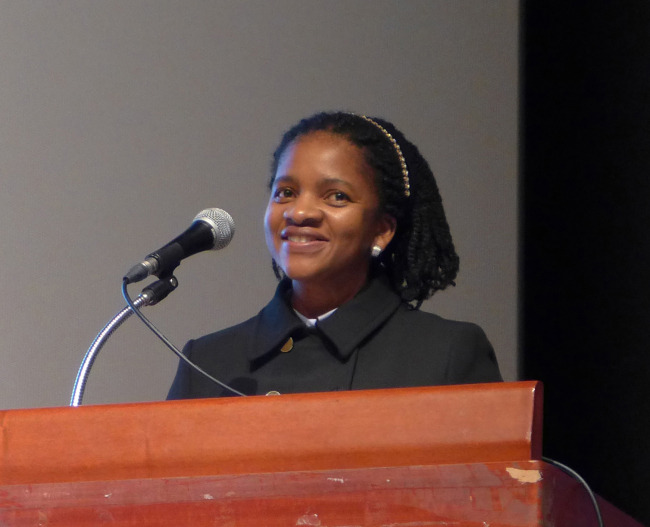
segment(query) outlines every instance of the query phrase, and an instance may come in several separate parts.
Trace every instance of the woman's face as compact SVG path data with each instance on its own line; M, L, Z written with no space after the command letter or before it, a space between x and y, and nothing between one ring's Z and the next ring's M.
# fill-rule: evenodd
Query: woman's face
M272 257L292 281L304 283L320 283L343 289L358 289L366 282L373 245L387 246L394 233L395 221L379 210L379 200L372 171L366 162L360 149L341 136L325 132L314 132L299 138L287 147L280 159L265 216L265 232L267 244Z

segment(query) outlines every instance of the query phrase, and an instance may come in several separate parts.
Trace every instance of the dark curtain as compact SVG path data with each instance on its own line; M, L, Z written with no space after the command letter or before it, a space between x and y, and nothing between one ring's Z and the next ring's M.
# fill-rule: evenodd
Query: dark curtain
M650 361L650 1L593 2L539 1L522 2L521 185L521 378L542 380L545 385L544 454L573 467L581 473L598 493L635 518L650 526Z

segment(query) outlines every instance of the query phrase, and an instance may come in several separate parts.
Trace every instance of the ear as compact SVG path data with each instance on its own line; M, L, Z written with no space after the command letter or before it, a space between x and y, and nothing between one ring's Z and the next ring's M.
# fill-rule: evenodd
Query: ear
M378 224L378 233L375 238L373 244L380 246L384 251L393 238L396 231L397 223L395 219L391 215L384 213Z

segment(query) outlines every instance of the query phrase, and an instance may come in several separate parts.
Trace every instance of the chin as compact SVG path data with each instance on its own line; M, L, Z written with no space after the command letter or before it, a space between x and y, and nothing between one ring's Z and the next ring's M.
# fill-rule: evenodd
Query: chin
M300 282L309 282L320 279L323 276L319 273L315 273L315 272L303 269L290 268L283 268L285 274L290 280Z
M324 270L322 263L318 262L313 259L301 258L284 258L286 259L275 260L282 269L287 277L293 280L308 280L317 278L323 275Z

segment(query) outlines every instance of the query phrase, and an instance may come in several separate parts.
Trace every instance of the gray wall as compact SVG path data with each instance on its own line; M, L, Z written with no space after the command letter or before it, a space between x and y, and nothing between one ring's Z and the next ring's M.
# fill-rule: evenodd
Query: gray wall
M177 344L252 316L266 302L275 286L261 230L270 155L282 132L299 118L322 109L346 109L389 118L418 145L436 173L462 263L457 285L424 306L447 317L474 321L483 326L494 345L507 380L515 380L517 341L517 169L518 5L517 0L391 1L262 1L78 0L40 1L0 0L0 284L0 408L67 405L76 372L84 353L98 331L124 304L120 291L121 277L130 266L186 228L201 208L221 207L233 214L238 230L228 249L187 259L177 271L180 288L161 305L147 309L149 317ZM164 399L177 359L133 318L114 335L95 363L84 400L87 404Z

